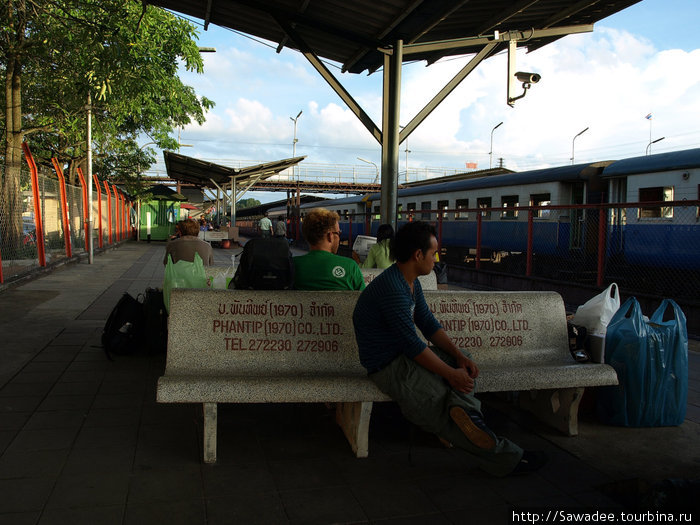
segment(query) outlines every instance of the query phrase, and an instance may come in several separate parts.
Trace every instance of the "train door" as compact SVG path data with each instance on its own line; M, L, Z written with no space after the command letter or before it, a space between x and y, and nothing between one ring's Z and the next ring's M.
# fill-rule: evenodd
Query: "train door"
M582 247L583 233L583 226L585 218L583 209L577 208L571 210L571 226L570 244L569 249L579 249ZM572 184L571 193L571 205L577 205L584 204L584 182L577 182Z

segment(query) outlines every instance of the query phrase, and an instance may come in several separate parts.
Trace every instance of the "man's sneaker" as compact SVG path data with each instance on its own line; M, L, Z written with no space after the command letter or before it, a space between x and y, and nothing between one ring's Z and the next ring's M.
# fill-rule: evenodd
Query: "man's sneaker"
M545 453L541 451L529 451L525 450L523 454L522 458L511 473L513 475L524 474L534 472L540 469L547 463L548 459Z
M450 410L450 416L470 442L477 447L486 450L492 450L496 445L496 436L486 425L481 415L477 411L472 411L468 413L462 408L458 406L453 406Z

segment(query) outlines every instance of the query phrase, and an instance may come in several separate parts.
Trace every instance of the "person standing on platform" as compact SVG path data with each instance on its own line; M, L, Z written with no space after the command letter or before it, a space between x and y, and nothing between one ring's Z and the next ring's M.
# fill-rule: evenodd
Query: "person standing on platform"
M338 256L337 253L340 242L339 214L323 208L315 208L306 215L302 224L302 233L309 246L309 251L306 255L294 257L293 261L295 266L295 290L363 290L365 286L363 275L359 267L355 261L347 257Z
M480 401L474 397L475 382L480 370L468 353L455 345L431 312L425 300L418 277L432 272L437 248L436 232L432 225L418 220L407 224L396 233L392 248L396 263L376 277L360 296L353 313L353 321L361 364L368 370L368 376L380 389L397 403L408 420L476 458L481 468L492 475L501 476L538 470L547 460L540 451L525 451L509 440L495 435L485 423L480 408ZM416 332L416 326L433 346L426 345Z
M209 266L214 265L213 251L211 245L207 242L202 240L198 237L200 229L198 222L192 219L188 219L179 222L180 237L172 240L167 243L163 264L167 264L169 254L172 258L173 263L183 260L190 262L194 262L194 254L199 253L204 265Z
M277 220L275 227L275 238L286 238L287 228L284 216L283 218L281 215Z
M263 217L259 220L259 226L261 233L262 238L268 238L272 237L273 233L272 223L268 217L268 212L265 212Z

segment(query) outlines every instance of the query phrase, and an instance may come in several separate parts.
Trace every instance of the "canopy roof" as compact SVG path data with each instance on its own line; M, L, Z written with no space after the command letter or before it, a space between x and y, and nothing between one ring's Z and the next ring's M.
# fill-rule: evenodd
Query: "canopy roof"
M220 186L230 183L230 178L235 176L237 184L249 182L255 177L265 179L297 164L307 157L302 156L274 161L243 168L232 168L175 153L170 151L164 151L164 157L168 176L172 179L180 182L192 184L202 188L216 188L217 183Z
M477 53L488 39L493 40L495 30L501 35L516 32L538 36L517 43L531 51L564 36L557 29L572 26L590 25L636 3L641 0L343 0L145 0L150 3L204 20L205 30L210 23L240 31L278 44L278 51L285 47L296 48L301 40L318 56L342 64L342 70L354 73L372 72L383 66L383 51L389 50L398 39L404 42L404 61L424 60L431 63L445 56ZM420 49L408 54L411 45L446 41L464 38L473 39L456 48ZM505 49L506 39L493 52Z

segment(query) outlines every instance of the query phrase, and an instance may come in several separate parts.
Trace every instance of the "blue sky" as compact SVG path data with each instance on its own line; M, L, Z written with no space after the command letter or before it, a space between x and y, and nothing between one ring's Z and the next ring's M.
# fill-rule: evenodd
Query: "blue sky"
M410 169L443 167L464 172L467 162L476 162L479 168L489 168L490 130L503 120L504 124L494 132L493 160L502 158L505 166L518 171L570 163L573 136L586 127L590 128L575 141L575 162L626 158L644 154L650 139L665 138L651 147L652 153L700 147L700 42L695 25L700 18L700 0L645 0L596 24L593 33L569 36L532 53L518 52L517 70L540 72L542 78L513 109L505 103L506 62L504 53L482 63L408 139ZM270 45L212 25L207 32L200 30L199 45L216 47L217 53L204 55L205 71L201 76L182 72L184 81L217 103L203 126L189 125L181 131L181 143L193 145L180 153L227 165L246 165L292 156L293 124L290 118L304 111L298 122L297 155L308 155L303 164L340 164L374 172L372 167L357 160L360 156L379 165L380 147L300 53L285 48L279 55ZM424 63L404 65L402 82L401 123L408 122L468 60L469 56L441 61L427 68ZM381 124L381 73L343 76L336 67L330 68L377 124ZM279 199L281 194L253 194L264 201ZM406 157L402 143L399 170L405 170ZM152 172L163 171L162 158ZM652 120L643 118L652 112Z

